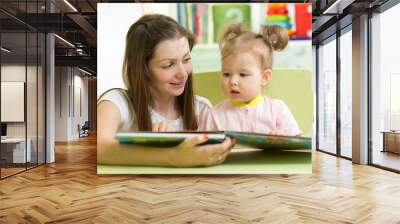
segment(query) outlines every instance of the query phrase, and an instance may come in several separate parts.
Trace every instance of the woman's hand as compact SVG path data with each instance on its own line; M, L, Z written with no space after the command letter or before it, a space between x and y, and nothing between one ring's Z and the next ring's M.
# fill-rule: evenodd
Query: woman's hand
M155 132L172 132L176 131L173 127L169 126L166 122L158 122L160 123L153 124L152 127L152 131Z
M186 139L175 148L171 150L170 159L170 165L174 167L187 167L204 166L208 166L220 164L225 161L225 160L235 143L235 140L231 140L230 138L226 138L222 143L218 144L210 144L199 146L198 145L207 141L208 138L206 134Z

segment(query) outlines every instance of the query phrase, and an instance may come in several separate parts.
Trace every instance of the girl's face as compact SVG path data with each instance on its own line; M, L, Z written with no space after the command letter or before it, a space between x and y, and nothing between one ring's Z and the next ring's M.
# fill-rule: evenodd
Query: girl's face
M256 57L254 53L247 51L249 52L238 53L229 56L222 61L222 71L221 86L224 92L227 97L238 102L249 102L261 93L263 86L267 84L271 76L271 71L269 70L262 71L260 59Z
M191 62L190 49L188 41L184 36L183 38L166 40L159 43L155 48L154 56L150 59L148 67L149 67L151 75L151 79L150 88L157 94L164 96L178 96L183 93L188 76L192 71L192 66Z

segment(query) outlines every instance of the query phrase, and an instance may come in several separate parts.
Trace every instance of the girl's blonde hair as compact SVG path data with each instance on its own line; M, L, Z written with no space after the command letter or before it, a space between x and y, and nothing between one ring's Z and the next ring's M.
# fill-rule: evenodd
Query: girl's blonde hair
M221 37L220 45L221 57L222 60L234 54L238 54L247 51L251 51L259 56L261 64L263 70L272 68L273 58L272 54L273 50L277 51L281 51L287 46L288 42L288 35L287 31L283 28L277 25L262 25L259 33L252 32L246 29L243 24L238 23L234 23L229 25Z

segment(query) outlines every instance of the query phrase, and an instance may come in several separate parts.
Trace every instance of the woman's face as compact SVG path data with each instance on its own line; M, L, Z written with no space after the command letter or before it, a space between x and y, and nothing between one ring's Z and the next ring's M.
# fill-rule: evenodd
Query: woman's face
M192 72L192 68L189 44L187 38L183 37L178 39L172 39L163 41L156 45L154 55L150 60L148 65L151 73L151 89L161 96L178 96L183 93L188 76Z

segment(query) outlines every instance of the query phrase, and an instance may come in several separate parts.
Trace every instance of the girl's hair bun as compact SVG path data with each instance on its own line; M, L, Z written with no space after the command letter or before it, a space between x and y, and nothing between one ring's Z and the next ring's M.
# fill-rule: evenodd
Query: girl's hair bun
M284 49L287 46L289 37L287 31L283 28L281 26L275 25L265 25L261 27L260 34L263 40L271 46L273 50L279 51Z
M222 34L221 37L221 43L228 41L230 41L241 35L243 33L247 31L244 26L240 23L231 23Z

